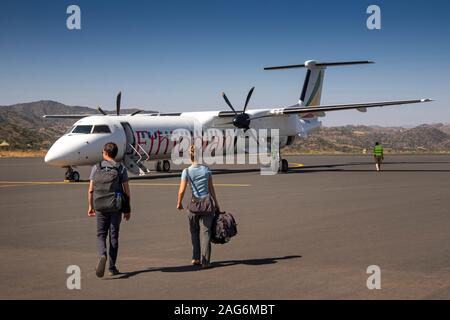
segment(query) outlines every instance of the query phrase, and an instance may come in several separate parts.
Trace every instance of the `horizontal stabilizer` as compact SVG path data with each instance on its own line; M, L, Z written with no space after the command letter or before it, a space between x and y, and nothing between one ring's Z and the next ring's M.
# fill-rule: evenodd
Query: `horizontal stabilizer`
M354 61L332 62L319 62L312 60L308 61L307 60L304 64L290 65L281 66L265 67L264 70L278 70L283 69L304 68L325 67L334 66L357 65L360 64L371 64L375 62L371 61Z

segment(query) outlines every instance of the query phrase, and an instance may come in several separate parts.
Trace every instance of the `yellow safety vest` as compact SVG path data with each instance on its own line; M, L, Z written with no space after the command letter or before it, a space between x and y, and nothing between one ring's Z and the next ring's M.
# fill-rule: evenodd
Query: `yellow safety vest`
M375 145L374 150L373 149L374 156L379 157L381 157L383 154L383 147L380 145Z

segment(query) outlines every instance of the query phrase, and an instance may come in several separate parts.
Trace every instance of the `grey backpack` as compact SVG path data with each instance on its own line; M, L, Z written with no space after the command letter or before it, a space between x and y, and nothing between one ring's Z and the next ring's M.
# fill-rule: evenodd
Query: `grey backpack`
M123 169L121 164L119 167L102 167L101 164L97 164L97 169L93 177L93 184L94 194L93 192L94 210L101 212L120 212L122 205L122 185L120 179L120 170Z

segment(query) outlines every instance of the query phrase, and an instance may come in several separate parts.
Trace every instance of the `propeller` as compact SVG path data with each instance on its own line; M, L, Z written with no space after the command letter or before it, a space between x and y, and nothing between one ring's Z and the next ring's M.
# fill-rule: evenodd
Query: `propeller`
M133 116L142 112L142 110L138 110L134 112L130 115Z
M108 114L99 106L98 105L97 109L101 114L106 115Z
M121 93L120 91L117 95L116 100L116 115L118 116L120 115L121 103ZM98 105L97 110L103 115L109 115L99 106ZM142 112L142 110L137 110L130 115L133 116Z
M120 91L117 96L116 101L116 115L118 116L120 115L121 99L121 91Z
M245 133L249 128L250 123L251 119L249 115L245 112L255 87L252 87L249 92L247 96L243 110L239 113L235 110L231 103L224 92L222 92L222 95L225 101L234 113L235 115L232 122L231 122L235 127L240 129L244 129Z

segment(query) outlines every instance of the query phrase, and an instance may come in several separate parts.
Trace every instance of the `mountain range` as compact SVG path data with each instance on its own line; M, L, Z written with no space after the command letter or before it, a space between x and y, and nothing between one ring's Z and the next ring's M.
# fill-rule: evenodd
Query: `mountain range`
M371 149L375 141L381 142L387 152L450 152L450 124L439 124L425 124L411 128L397 127L359 126L352 125L336 127L323 127L309 134L307 139L297 139L293 144L286 149L288 153L337 153L359 153ZM45 150L75 122L71 119L43 119L43 114L99 114L96 109L80 106L69 106L53 101L46 100L34 102L17 104L8 106L0 106L0 144L4 141L8 142L10 150ZM139 109L123 109L122 114L131 113ZM111 114L116 111L106 111ZM144 111L147 113L156 111Z
M371 152L375 142L380 142L383 146L386 152L399 153L446 153L450 152L450 125L439 123L437 124L424 124L412 128L394 127L366 126L357 126L351 125L336 127L322 127L316 131L309 134L306 139L297 139L294 144L288 147L289 151L295 153L356 153Z

